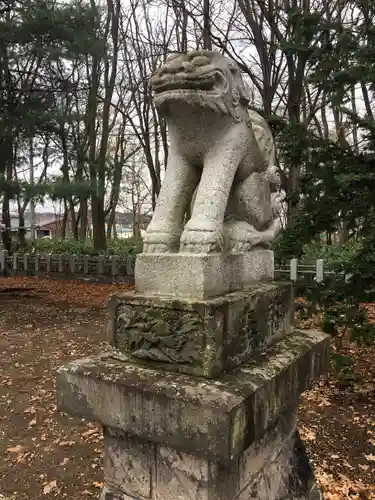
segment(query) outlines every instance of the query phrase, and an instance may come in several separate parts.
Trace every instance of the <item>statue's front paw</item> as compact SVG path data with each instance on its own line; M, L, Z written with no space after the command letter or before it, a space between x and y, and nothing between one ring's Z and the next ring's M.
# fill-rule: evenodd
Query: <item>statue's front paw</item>
M221 252L224 248L224 241L222 232L218 231L185 229L181 237L180 244L180 252L187 253L204 254L208 253Z
M155 232L150 231L145 233L143 240L143 252L148 254L153 253L166 253L171 252L173 253L178 252L179 246L180 234L169 233Z

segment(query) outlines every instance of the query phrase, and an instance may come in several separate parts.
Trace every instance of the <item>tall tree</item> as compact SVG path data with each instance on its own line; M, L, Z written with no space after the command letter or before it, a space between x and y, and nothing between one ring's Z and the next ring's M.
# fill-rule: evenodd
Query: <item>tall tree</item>
M0 160L0 191L3 195L2 217L6 226L10 227L10 201L20 189L14 176L17 160L17 155L20 151L19 145L26 137L32 145L35 139L45 133L57 134L56 120L59 112L54 107L53 93L60 91L58 82L50 74L51 61L67 59L76 51L77 41L77 33L87 41L88 36L84 29L92 15L91 9L79 8L75 5L65 5L53 0L18 1L11 0L0 9L0 146L3 153ZM10 245L9 232L5 232L5 245ZM35 194L32 189L26 197L30 200Z

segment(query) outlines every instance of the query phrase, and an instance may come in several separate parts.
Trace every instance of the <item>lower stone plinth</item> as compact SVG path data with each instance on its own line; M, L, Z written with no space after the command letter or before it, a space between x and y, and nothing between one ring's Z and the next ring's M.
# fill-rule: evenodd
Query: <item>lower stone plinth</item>
M112 429L105 428L105 485L100 500L129 500L133 499L178 500L249 500L300 499L317 500L321 499L307 455L296 428L296 416L294 410L287 410L261 440L254 443L227 467L216 461L205 459L131 436Z
M139 366L130 362L128 356L114 351L100 356L87 358L69 364L58 369L57 384L58 408L68 413L100 422L104 427L105 451L105 486L100 500L251 500L282 500L286 499L315 500L320 498L309 462L296 430L296 411L300 394L309 387L314 379L328 370L329 337L319 331L295 331L269 348L255 360L216 380L211 380Z
M242 290L250 285L263 281L274 280L274 253L270 250L257 248L252 251L241 253L183 254L185 253L145 254L139 254L136 259L135 272L135 279L137 292L144 295L157 296L167 296L178 298L205 299L222 295L234 291Z

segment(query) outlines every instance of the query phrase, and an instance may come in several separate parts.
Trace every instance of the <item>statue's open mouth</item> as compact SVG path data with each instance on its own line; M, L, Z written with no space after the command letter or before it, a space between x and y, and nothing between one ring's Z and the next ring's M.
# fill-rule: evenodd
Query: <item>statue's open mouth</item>
M195 73L188 73L166 74L160 77L157 76L153 78L152 85L155 94L159 94L172 91L193 91L218 92L224 90L225 86L225 79L221 73L217 71L199 76Z

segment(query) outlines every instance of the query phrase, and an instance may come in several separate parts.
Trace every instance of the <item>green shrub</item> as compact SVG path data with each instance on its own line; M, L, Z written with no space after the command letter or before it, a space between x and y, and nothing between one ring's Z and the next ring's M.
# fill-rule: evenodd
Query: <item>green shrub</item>
M327 245L320 242L313 242L303 248L303 254L300 260L311 261L315 261L318 259L323 259L326 265L330 267L341 268L345 267L350 263L360 250L362 247L362 242L353 240L343 245Z
M45 238L36 241L34 245L35 250L42 253L72 254L81 255L89 255L94 256L102 252L94 251L93 241L88 239L83 241L78 241L71 238L65 239L49 239ZM106 255L115 255L124 256L139 253L142 249L142 241L133 237L125 239L108 240Z
M375 235L371 238L363 239L359 241L350 241L344 245L326 245L321 242L312 242L303 249L303 253L300 257L300 261L313 263L318 259L323 259L325 269L329 268L333 273L325 276L323 283L303 282L297 284L296 294L302 296L307 300L302 315L305 319L318 311L322 312L321 328L326 332L337 338L344 333L349 339L363 345L375 343L375 325L369 320L367 312L363 306L364 302L373 302L375 298L375 254L373 250L375 246ZM346 274L347 279L343 279Z

